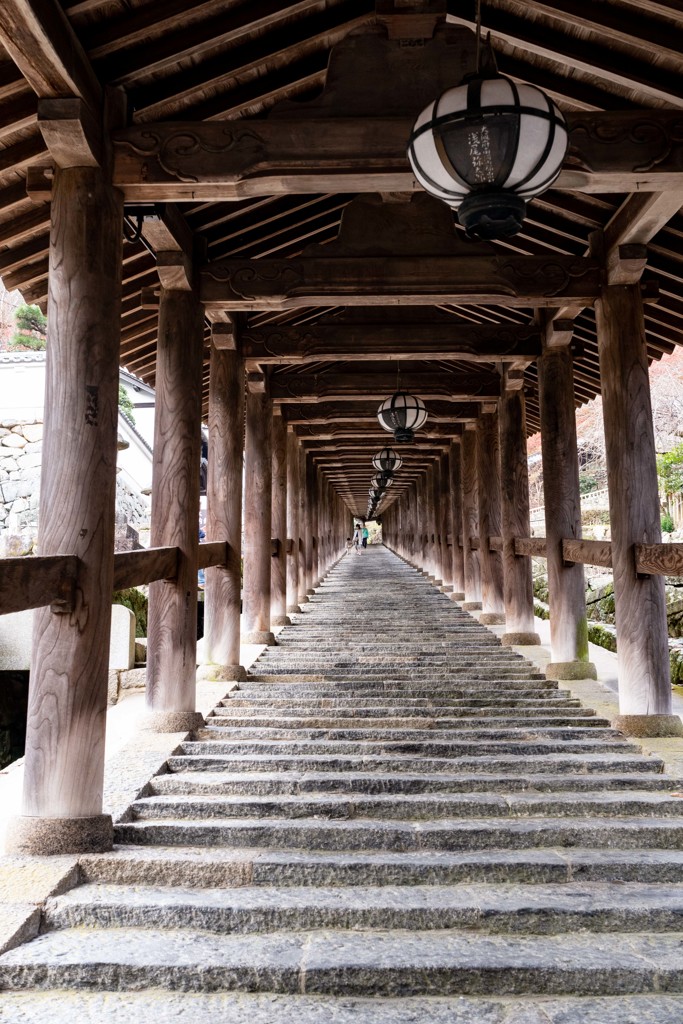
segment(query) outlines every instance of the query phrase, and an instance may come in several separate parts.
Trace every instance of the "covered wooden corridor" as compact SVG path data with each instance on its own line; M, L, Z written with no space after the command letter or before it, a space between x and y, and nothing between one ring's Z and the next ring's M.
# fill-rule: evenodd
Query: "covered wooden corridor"
M0 561L0 612L36 608L22 806L10 835L10 850L23 855L107 853L114 842L113 822L102 806L109 628L113 588L150 584L146 695L149 728L161 733L203 733L206 723L196 704L196 679L245 682L240 642L277 647L273 631L300 615L344 550L355 519L380 518L386 547L440 590L439 608L501 628L501 657L536 645L530 557L547 560L552 651L546 681L590 678L583 566L611 566L614 576L621 706L610 726L631 737L683 736L671 699L663 576L683 574L683 550L662 541L647 365L683 342L683 78L683 18L675 3L602 0L589 6L506 0L304 0L286 3L203 0L3 0L0 17L0 277L48 312L47 382L38 556ZM151 548L127 553L113 551L118 365L156 388ZM611 527L608 543L582 540L575 407L600 394L603 400ZM541 431L546 536L530 536L526 439ZM209 433L207 540L198 542L201 423ZM206 569L206 643L198 666L196 634L197 572ZM380 426L377 407L394 399L414 410L417 428L407 412ZM422 581L415 598L430 603L436 592ZM409 606L405 615L427 627L424 610Z

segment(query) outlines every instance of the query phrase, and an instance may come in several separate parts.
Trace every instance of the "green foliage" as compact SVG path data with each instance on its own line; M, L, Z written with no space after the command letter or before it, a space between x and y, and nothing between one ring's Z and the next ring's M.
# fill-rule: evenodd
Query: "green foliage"
M134 410L134 406L132 401L128 394L127 390L123 384L119 384L119 391L118 404L120 409L133 424L135 424Z
M135 616L135 620L136 624L135 633L136 638L147 637L147 629L148 600L146 596L140 589L134 588L130 588L125 590L114 592L112 603L122 605L130 609Z
M675 525L673 520L670 514L667 513L661 517L661 528L662 532L668 533L672 533L675 529Z
M657 456L657 472L662 490L668 496L683 490L683 442L668 452Z
M580 494L587 494L598 489L598 479L593 475L586 472L581 472L579 475L579 486Z
M46 339L47 319L37 305L24 304L18 308L16 315L16 323L17 329L12 338L11 344L37 351L46 350Z

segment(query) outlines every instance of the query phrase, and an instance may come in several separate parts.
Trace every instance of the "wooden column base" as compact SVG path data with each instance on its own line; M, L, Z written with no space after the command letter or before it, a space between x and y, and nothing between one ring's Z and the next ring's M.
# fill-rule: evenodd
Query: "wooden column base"
M463 601L461 605L462 610L469 611L481 611L482 607L481 601Z
M586 661L571 661L567 662L562 662L550 663L546 666L545 670L546 678L554 680L564 680L597 679L597 671L594 664Z
M260 645L275 646L277 643L273 633L269 631L255 631L242 635L242 644Z
M500 643L504 646L533 646L540 645L541 641L539 635L534 632L509 632L502 635Z
M242 665L236 664L225 665L215 664L204 664L197 667L197 681L244 681L247 677L246 669Z
M670 714L635 715L627 714L617 716L612 722L612 727L628 736L637 737L683 737L683 723L679 715Z
M480 624L485 625L504 625L506 620L504 613L490 612L483 612L479 617Z
M21 816L12 818L8 825L5 844L5 853L10 854L49 856L66 854L107 852L113 848L113 825L111 815L102 814L88 817L70 818L56 818Z
M205 726L205 721L203 715L195 711L171 711L155 710L148 712L144 720L144 726L147 730L157 733L170 733L181 732L186 733Z
M292 625L291 619L286 615L281 616L276 616L271 619L271 625L279 627L290 626Z

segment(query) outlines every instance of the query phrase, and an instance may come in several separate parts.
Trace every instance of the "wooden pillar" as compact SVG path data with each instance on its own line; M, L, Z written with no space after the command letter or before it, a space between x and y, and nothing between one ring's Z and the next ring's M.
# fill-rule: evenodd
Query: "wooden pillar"
M156 391L150 546L177 546L179 550L177 579L151 582L149 592L146 700L149 714L148 724L157 731L181 731L197 727L204 719L195 711L197 650L197 563L199 536L199 473L201 449L201 404L204 324L202 307L192 291L162 289L160 298L156 374Z
M113 568L121 276L122 196L108 186L99 168L56 169L53 181L50 237L45 412L38 547L41 555L72 554L81 560L73 608L45 607L35 612L26 742L22 814L11 822L7 837L7 853L50 854L107 850L113 843L112 817L101 814Z
M449 537L452 541L452 514L450 496L450 458L448 452L442 452L440 459L440 500L439 507L440 515L441 555L441 575L443 583L443 592L450 594L453 589L452 558Z
M431 468L432 499L431 503L432 521L432 543L431 547L432 567L431 573L434 577L434 582L437 587L441 587L443 583L441 572L442 568L442 542L440 529L441 525L441 470L440 459L436 458Z
M500 407L501 516L503 545L504 593L506 630L501 640L504 645L540 645L540 638L534 630L534 616L531 557L515 555L515 537L530 537L528 470L526 434L525 402L522 379L510 379L505 374Z
M299 561L298 557L299 535L299 449L297 437L291 425L287 433L287 545L286 568L286 613L300 613L298 598L299 576Z
M435 547L435 521L434 498L434 468L431 464L426 472L426 476L424 489L425 527L426 538L425 545L425 564L424 568L425 574L431 582L436 582Z
M307 580L306 553L307 515L306 470L307 455L301 444L298 451L299 495L299 506L298 525L299 533L297 546L298 560L298 602L300 606L309 602L307 594L308 585Z
M287 525L287 433L280 406L273 409L272 434L272 524L271 535L274 543L271 559L271 625L278 626L290 625L291 621L286 613Z
M623 731L636 736L683 735L681 717L672 713L668 635L664 577L657 575L638 577L635 568L635 543L662 543L656 462L642 300L639 284L605 286L596 305L596 311L608 478L616 624L620 714L614 724Z
M546 548L550 612L551 662L546 669L547 677L557 679L596 678L596 669L588 660L588 646L584 570L581 564L566 565L562 555L562 538L581 538L581 518L572 361L569 345L554 348L546 348L538 363L538 371L546 532Z
M271 567L272 406L267 393L248 391L246 396L245 493L245 525L244 576L244 643L273 645L276 641L271 630L270 609Z
M459 540L462 529L462 485L461 462L461 438L456 438L450 444L450 489L452 544L451 548L453 591L450 599L457 601L464 601L464 573L463 550Z
M317 518L314 513L315 503L316 468L311 455L307 455L305 465L306 478L305 497L305 553L306 575L306 594L311 597L315 592L314 588L315 584L314 578L315 566L315 543L314 534L317 527Z
M478 620L483 624L505 624L502 552L490 550L490 537L501 537L500 457L498 423L498 413L496 409L481 413L477 428L477 466L480 546L479 552L480 562L482 602L482 613Z
M207 496L207 541L227 541L228 549L226 566L207 568L205 588L204 663L199 674L203 678L239 680L247 677L240 660L241 573L244 409L244 365L239 353L212 347L210 371L208 428L209 442Z
M462 527L465 599L461 606L466 610L477 610L482 609L481 588L478 551L472 547L472 541L478 544L479 532L479 521L476 454L476 432L474 424L467 424L463 436L461 446L462 506Z

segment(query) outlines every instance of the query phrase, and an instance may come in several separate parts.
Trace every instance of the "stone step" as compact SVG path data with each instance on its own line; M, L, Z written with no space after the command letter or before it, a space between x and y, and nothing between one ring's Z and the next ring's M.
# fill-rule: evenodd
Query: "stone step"
M631 933L519 936L450 932L321 931L256 935L220 935L200 931L118 928L109 930L67 929L43 934L29 944L0 956L0 985L5 988L65 988L116 991L156 988L198 992L237 991L346 996L445 995L612 995L680 992L683 987L680 957L683 934L635 935Z
M195 732L195 737L200 740L238 741L255 739L264 740L303 741L307 740L354 741L420 741L426 736L438 738L438 742L456 740L480 740L531 739L535 741L542 738L569 740L613 740L621 735L607 724L564 723L528 716L507 728L503 726L504 719L494 720L474 728L472 719L450 724L442 723L438 728L423 721L423 727L392 727L383 723L367 725L345 723L340 728L328 725L313 726L302 724L297 726L275 727L247 720L241 726L220 717L208 718L206 727Z
M413 682L411 686L408 681L392 680L364 686L361 681L341 680L336 684L323 681L317 682L290 680L264 680L244 684L239 692L246 697L297 700L301 698L354 698L366 702L377 697L381 699L412 700L416 698L430 699L439 703L443 700L479 698L491 704L501 692L520 698L539 700L551 699L557 691L554 686L538 681L511 680L461 681L455 683L423 685Z
M683 875L683 850L583 848L462 851L418 851L407 854L388 851L364 851L360 853L273 851L255 849L166 846L118 845L111 853L81 856L79 866L83 881L141 885L174 885L192 888L252 885L275 886L374 886L449 885L478 882L503 883L629 882L679 884Z
M388 771L394 773L436 773L453 771L453 760L441 757L421 757L397 754L392 756L370 755L310 755L304 756L281 753L274 755L256 754L240 757L215 752L215 744L207 744L207 753L187 751L190 744L185 743L180 746L185 753L172 755L166 763L170 771L300 771L356 771L360 767L369 771ZM619 756L611 753L575 754L563 752L564 754L516 756L459 757L457 767L459 771L488 774L492 772L523 775L530 773L553 774L564 771L580 774L607 773L660 773L663 769L663 762L655 757L637 755Z
M487 818L622 816L683 817L683 799L674 797L666 792L631 791L579 793L573 791L548 793L509 793L504 796L492 793L413 793L368 795L360 793L354 795L327 793L260 795L184 792L163 792L137 799L129 808L134 820L244 818L271 819L327 818L348 820L369 819L409 821L420 820Z
M512 884L422 885L399 888L389 886L307 887L244 887L186 890L163 886L136 886L133 892L127 885L88 884L46 901L43 913L43 929L95 928L192 929L208 932L244 934L325 929L342 930L403 930L409 932L427 932L439 929L515 935L557 935L572 930L595 932L678 932L683 939L683 885L569 882L561 884Z
M276 717L263 714L231 713L221 707L207 718L207 724L214 728L237 730L245 729L301 731L310 730L338 730L374 731L386 730L394 734L396 730L446 733L484 727L496 730L526 726L535 728L570 727L594 730L610 728L609 720L592 716L580 709L576 709L574 713L561 712L545 713L541 710L513 715L475 714L439 718L422 716L384 717L357 716L352 712L342 717L338 713L299 715L280 715Z
M625 791L680 793L683 783L663 775L639 773L609 775L605 774L582 775L576 774L547 775L477 774L432 773L424 774L366 772L358 770L339 772L300 772L283 770L271 773L265 771L240 773L227 770L220 772L174 772L154 776L147 785L145 795L180 793L225 793L265 795L280 794L298 795L306 793L358 793L370 796L375 794L470 793L541 793L570 792L581 794L588 792L621 792Z
M208 845L280 849L357 850L381 849L402 852L436 850L522 849L536 847L576 846L668 849L683 846L683 824L677 818L623 817L501 818L404 821L355 819L347 820L304 818L289 820L279 818L243 819L192 819L188 817L118 823L115 827L115 841L125 844Z
M473 695L455 698L448 697L389 699L384 696L368 698L362 704L357 697L337 696L304 697L298 694L291 697L264 697L255 692L247 695L237 690L220 702L218 708L238 709L253 708L262 710L281 709L294 712L322 709L372 715L397 711L403 714L438 714L442 712L454 714L454 709L475 713L499 713L500 709L547 710L575 708L588 715L595 713L591 709L582 707L579 700L563 696L569 691L545 690L537 697L500 697L490 699Z
M596 739L535 738L531 737L515 739L439 739L435 737L400 740L378 739L374 740L362 739L355 741L333 740L238 740L231 742L213 738L182 743L183 752L194 754L228 754L236 756L252 753L266 755L350 754L356 756L384 753L430 755L444 758L456 758L466 756L486 756L508 753L526 756L569 753L636 752L640 749L628 740L608 737ZM211 730L201 730L201 735L206 735Z
M73 1020L113 1024L154 1019L155 1024L176 1024L179 1020L209 1024L281 1024L292 1020L306 1024L426 1024L602 1024L679 1024L683 1018L683 995L621 995L613 997L463 997L345 998L341 1000L327 996L161 991L118 992L113 1000L109 993L69 990L62 992L25 992L3 993L3 1024L25 1024L48 1021L52 1024L73 1024Z

